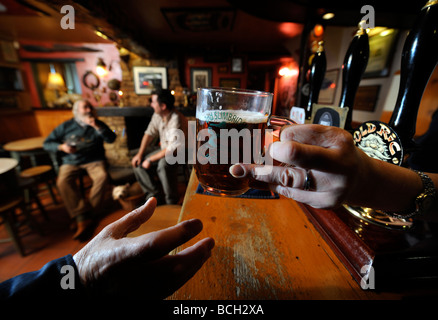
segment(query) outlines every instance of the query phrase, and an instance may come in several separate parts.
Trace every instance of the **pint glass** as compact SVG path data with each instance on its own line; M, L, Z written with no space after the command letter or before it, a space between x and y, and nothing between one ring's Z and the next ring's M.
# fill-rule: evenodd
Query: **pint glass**
M263 164L266 158L265 151L267 145L266 138L266 133L271 121L277 125L294 124L292 120L279 117L271 117L271 110L273 94L267 92L237 89L215 88L199 88L197 96L196 125L196 160L194 168L198 179L202 187L210 193L217 195L227 195L232 196L244 194L249 188L249 179L241 178L234 178L229 172L230 166L236 163L248 163Z

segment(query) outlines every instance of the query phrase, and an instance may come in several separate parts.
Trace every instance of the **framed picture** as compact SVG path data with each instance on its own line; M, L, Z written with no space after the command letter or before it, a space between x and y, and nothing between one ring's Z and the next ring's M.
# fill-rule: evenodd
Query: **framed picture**
M331 70L327 70L323 81L321 87L318 99L318 103L325 104L333 104L336 92L337 85L339 72L339 69L335 69Z
M371 112L374 112L377 102L380 90L381 85L371 85L369 86L360 86L357 91L354 102L354 110L359 110Z
M219 65L217 68L219 74L227 74L229 71L229 66L227 65Z
M242 73L243 71L243 58L239 57L233 57L231 61L231 72L234 73Z
M191 68L191 88L193 92L196 92L198 88L209 87L211 86L211 81L212 75L211 68Z
M167 71L165 67L134 67L133 69L135 90L136 94L151 94L154 90L163 89L167 89Z
M4 62L8 62L15 63L19 62L18 53L17 55L17 50L15 49L12 41L4 41L0 39L0 50L1 48L0 60L4 60Z
M378 27L373 33L369 35L369 41L370 53L367 66L363 76L365 78L385 77L389 75L390 63L391 63L398 37L399 32L395 29L391 29L380 27Z
M229 88L240 88L241 84L241 80L238 78L221 78L219 81L219 85L220 87Z

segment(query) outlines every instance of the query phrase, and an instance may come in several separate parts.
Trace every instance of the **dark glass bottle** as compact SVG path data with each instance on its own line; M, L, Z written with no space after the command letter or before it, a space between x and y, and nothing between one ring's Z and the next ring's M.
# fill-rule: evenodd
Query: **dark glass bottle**
M318 102L319 93L325 76L327 62L324 48L323 41L318 42L318 47L317 51L314 56L310 67L309 82L309 98L306 110L306 119L310 119L312 112L312 105Z
M402 53L401 64L400 85L397 99L395 107L389 123L389 126L397 132L402 144L403 148L408 151L414 147L413 139L415 132L418 111L422 97L424 91L431 75L438 61L438 2L435 0L431 0L422 9L405 41Z
M352 130L352 115L355 96L364 72L368 63L369 55L369 40L366 31L363 29L361 24L359 24L359 29L351 42L344 59L344 62L342 68L342 86L341 97L339 106L340 108L349 107L345 124L345 130Z

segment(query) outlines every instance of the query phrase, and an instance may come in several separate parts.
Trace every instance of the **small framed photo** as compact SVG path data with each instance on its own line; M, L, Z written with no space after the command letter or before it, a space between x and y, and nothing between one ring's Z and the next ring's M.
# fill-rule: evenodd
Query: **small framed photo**
M375 28L372 33L369 34L369 41L370 53L366 69L362 78L369 78L388 77L396 46L399 35L399 30L380 27L381 28Z
M220 87L229 88L236 88L236 89L240 88L241 84L241 80L238 78L221 78L219 81L219 85Z
M339 69L334 69L332 70L327 70L321 87L319 96L318 103L325 104L332 104L334 103L337 86L339 71Z
M167 69L164 67L133 67L134 80L135 92L140 95L145 94L145 95L150 94L155 90L163 89L167 89Z
M379 85L372 85L368 86L360 86L357 91L354 102L354 110L359 110L371 112L374 112L377 104L378 99L381 86Z
M211 68L191 68L191 88L193 92L197 92L198 87L199 88L210 87L212 84L212 73Z
M229 66L227 65L219 65L217 68L219 74L227 74L229 71Z
M243 71L243 58L239 57L233 57L231 61L231 72L234 73L242 73Z

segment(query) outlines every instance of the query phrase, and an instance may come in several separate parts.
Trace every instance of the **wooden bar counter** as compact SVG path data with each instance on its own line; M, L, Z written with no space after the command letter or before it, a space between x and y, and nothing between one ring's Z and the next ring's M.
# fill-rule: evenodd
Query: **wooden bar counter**
M177 250L180 250L207 236L214 238L216 243L211 257L192 279L172 295L169 299L211 300L270 299L274 300L297 299L399 299L395 294L380 294L372 290L363 290L317 231L298 204L293 200L281 196L277 199L257 199L222 197L200 194L196 192L198 182L196 175L192 172L180 216L180 221L197 218L203 222L204 230L194 239Z

